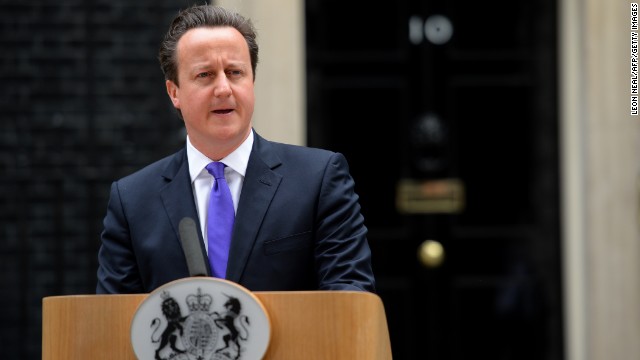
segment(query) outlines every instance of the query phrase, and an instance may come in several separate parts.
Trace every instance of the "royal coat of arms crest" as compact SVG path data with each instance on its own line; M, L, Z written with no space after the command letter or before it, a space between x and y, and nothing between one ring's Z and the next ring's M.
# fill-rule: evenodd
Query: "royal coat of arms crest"
M162 287L157 293L153 293L141 305L132 322L132 340L136 354L140 359L171 360L235 360L258 359L263 355L268 344L269 334L268 317L261 306L250 293L239 293L233 287L238 285L222 280L191 278L199 280L181 280L172 284L179 283L178 288ZM147 322L145 330L147 337L140 333L144 327L145 318ZM186 284L193 283L190 292ZM219 288L222 283L227 289ZM267 334L265 343L265 328ZM258 358L253 354L260 354Z

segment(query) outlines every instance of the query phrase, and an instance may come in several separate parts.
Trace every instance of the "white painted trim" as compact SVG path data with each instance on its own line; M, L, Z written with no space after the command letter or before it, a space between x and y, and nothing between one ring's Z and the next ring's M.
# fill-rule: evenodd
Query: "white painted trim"
M565 352L567 360L587 360L587 331L588 327L586 278L587 274L585 236L586 220L585 209L587 209L585 192L586 166L585 162L586 114L582 107L585 84L584 72L583 31L580 0L559 0L559 39L558 53L559 57L559 102L561 158L562 229L564 322Z

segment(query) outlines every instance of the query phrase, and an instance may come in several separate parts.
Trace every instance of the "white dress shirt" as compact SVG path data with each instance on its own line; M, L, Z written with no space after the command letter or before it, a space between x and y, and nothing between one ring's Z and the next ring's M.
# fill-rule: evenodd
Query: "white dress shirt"
M194 197L204 241L205 248L208 253L207 230L207 214L211 190L214 183L214 179L204 167L213 161L200 152L192 145L187 135L187 154L189 170ZM229 187L234 205L234 211L237 212L237 208L254 139L253 131L252 130L246 140L234 151L219 161L226 165L225 170L225 178Z

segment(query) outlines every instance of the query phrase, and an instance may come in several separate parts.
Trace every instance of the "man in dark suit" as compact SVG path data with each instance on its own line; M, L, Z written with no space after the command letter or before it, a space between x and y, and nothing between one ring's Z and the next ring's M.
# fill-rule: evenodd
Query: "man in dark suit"
M204 5L186 9L175 18L163 41L159 56L169 96L185 124L188 134L186 148L112 184L99 256L97 293L147 293L168 282L189 276L188 266L181 246L178 223L184 218L193 218L199 226L198 235L204 256L211 258L211 266L207 265L208 274L236 282L252 290L342 290L375 291L365 227L346 160L341 154L323 150L276 143L265 140L253 131L251 121L254 104L254 84L258 53L254 29L250 21L237 14L215 6ZM218 251L218 240L208 217L212 188L226 182L232 201L232 223L229 230L230 245L224 252L224 260L215 260L211 252ZM205 170L208 165L217 162L224 163L224 177L215 179ZM222 273L216 270L222 263Z

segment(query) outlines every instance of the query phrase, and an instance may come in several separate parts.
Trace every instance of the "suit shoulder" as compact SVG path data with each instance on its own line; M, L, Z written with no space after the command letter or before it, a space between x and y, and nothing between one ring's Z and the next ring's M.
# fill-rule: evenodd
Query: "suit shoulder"
M282 171L286 169L300 175L306 174L308 175L317 176L325 171L330 164L338 168L345 169L348 173L349 169L348 161L343 154L325 149L296 145L274 142L259 138L258 144L259 152L267 165L274 166Z
M163 174L171 174L176 172L171 168L178 168L180 163L185 156L183 148L182 150L156 161L116 181L122 185L131 185L131 186L147 184L155 179L161 179Z
M271 142L274 151L285 160L298 159L306 161L314 160L324 162L335 156L340 154L329 150L318 148L296 145L273 142Z

